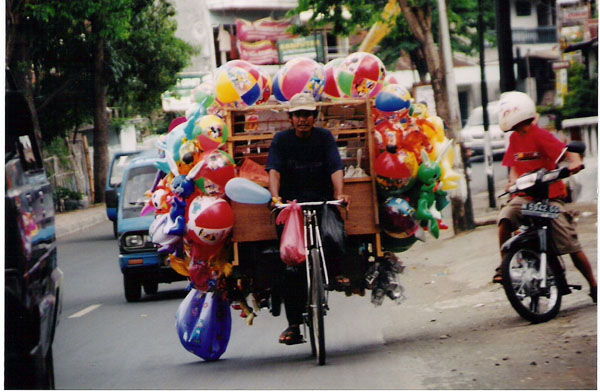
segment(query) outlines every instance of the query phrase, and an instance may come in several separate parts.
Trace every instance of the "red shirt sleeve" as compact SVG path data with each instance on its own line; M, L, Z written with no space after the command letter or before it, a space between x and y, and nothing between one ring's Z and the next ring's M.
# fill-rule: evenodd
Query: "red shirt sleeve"
M547 131L538 127L537 127L535 135L538 146L538 150L545 155L548 160L554 163L559 159L564 152L566 145L557 138L554 135Z

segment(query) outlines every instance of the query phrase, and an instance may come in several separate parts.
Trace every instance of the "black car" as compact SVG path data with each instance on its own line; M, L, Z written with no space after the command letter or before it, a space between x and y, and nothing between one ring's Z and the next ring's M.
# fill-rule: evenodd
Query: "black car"
M5 137L6 143L5 160L5 322L4 326L5 340L4 373L6 389L54 389L52 345L61 310L61 293L63 273L58 267L55 222L55 213L51 187L43 167L39 140L34 132L31 114L23 94L17 91L6 91L5 96Z

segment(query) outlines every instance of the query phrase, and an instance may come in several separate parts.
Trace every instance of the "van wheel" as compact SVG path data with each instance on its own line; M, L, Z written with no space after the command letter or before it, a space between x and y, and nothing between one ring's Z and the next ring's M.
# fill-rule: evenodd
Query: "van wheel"
M153 295L157 293L158 291L158 282L156 281L151 281L147 282L144 282L143 284L144 292L149 295Z
M127 302L136 302L140 300L141 296L141 282L129 274L124 274L124 291Z

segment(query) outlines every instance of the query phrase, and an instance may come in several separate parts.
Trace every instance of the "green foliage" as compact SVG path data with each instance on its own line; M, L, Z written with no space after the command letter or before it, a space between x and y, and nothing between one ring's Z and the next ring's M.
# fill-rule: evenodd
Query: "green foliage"
M81 192L75 191L65 187L57 186L54 190L53 194L53 198L56 205L60 200L81 200L83 195Z
M54 156L58 158L62 166L69 167L71 154L64 138L55 138L48 143L44 145L43 151L45 156Z
M108 105L118 107L125 116L148 113L160 106L160 94L175 84L177 72L182 70L192 50L189 45L175 37L174 9L167 0L79 0L75 1L53 0L28 0L22 16L30 22L31 35L26 39L32 43L31 54L35 78L34 94L44 141L48 143L57 136L62 136L79 125L92 121L94 106L94 48L98 39L103 39L105 55L105 78L108 82Z
M598 80L597 76L589 78L584 65L577 63L573 63L568 70L568 92L565 97L563 106L561 111L563 118L573 118L593 116L598 116Z
M367 29L381 19L381 12L388 2L387 0L347 0L332 2L328 0L300 0L296 9L290 11L289 16L297 15L301 12L313 9L314 13L306 28L305 26L294 27L294 33L307 34L312 30L330 26L333 34L345 36ZM478 52L477 28L478 5L477 0L449 0L449 21L451 32L452 46L454 50L472 55ZM422 55L415 53L422 48L409 28L405 18L400 14L397 19L394 28L381 42L377 54L387 66L396 61L403 51L410 54L413 61L422 62ZM492 45L495 41L492 31L495 27L494 0L483 0L484 18L484 23L486 27L486 38ZM412 0L410 6L425 12L433 11L432 33L434 37L438 37L437 1L429 0ZM342 10L344 6L350 11L351 17L347 20L342 17Z

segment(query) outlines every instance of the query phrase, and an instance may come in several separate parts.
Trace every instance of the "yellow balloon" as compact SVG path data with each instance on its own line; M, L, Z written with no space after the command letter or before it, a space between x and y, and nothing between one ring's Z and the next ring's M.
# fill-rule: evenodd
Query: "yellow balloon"
M434 133L435 137L434 137L436 141L443 142L446 138L444 130L444 123L442 119L438 116L431 116L426 119L433 125L434 129Z
M169 258L170 265L175 271L181 275L186 276L190 276L189 271L189 263L187 262L183 259L179 258L172 254L169 254L168 258Z
M222 102L226 104L234 102L240 99L240 96L234 85L229 78L228 72L220 72L218 76L216 84L216 88L217 98Z

